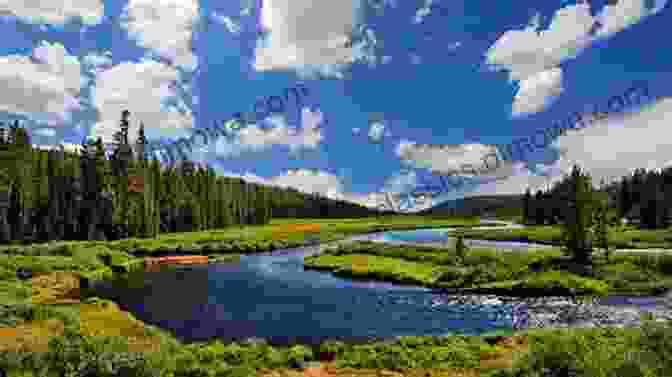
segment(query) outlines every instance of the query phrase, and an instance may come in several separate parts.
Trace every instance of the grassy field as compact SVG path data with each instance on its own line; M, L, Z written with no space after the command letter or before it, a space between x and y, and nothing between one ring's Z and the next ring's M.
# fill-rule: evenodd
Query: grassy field
M136 268L143 268L143 256L155 256L179 254L206 254L213 261L225 262L236 260L239 254L270 251L279 248L294 247L310 243L340 239L353 234L392 229L407 229L419 226L436 227L477 225L478 219L452 219L430 220L406 216L398 217L334 220L276 220L268 225L230 228L216 231L165 234L155 239L131 239L109 242L55 242L22 246L0 246L0 350L46 350L49 338L62 334L66 324L75 324L85 337L100 335L120 336L128 339L133 350L155 350L157 342L155 333L112 303L107 303L103 306L86 300L81 280L101 279ZM18 279L17 272L21 270L30 271L33 277Z
M409 217L390 217L379 219L335 220L276 220L269 225L227 229L219 231L167 234L155 240L135 239L111 242L55 242L47 244L0 248L0 366L12 376L42 376L47 369L55 375L107 377L122 375L133 376L301 376L311 375L356 376L451 376L508 375L507 370L520 370L519 376L539 376L541 365L556 364L578 365L586 376L615 376L636 367L646 371L670 370L670 329L661 327L605 332L597 329L586 334L570 331L559 334L541 331L497 338L477 337L408 337L393 341L362 345L326 343L314 348L297 345L290 347L272 347L262 342L224 344L217 342L183 345L166 332L138 321L111 301L84 296L79 275L105 277L141 265L142 259L137 257L192 253L233 260L240 254L338 239L352 234L391 229L410 229L418 226L439 227L477 225L477 220L428 219ZM369 252L326 256L331 268L345 265L344 258L352 256L364 275L373 268L384 278L423 284L441 277L450 284L452 256L432 250L382 249L377 254ZM511 274L530 263L512 255L505 269L500 268L496 273ZM639 275L627 278L643 280L643 274L662 268L661 264L628 262L640 269ZM469 266L502 261L471 253L464 262ZM624 262L611 267L612 280L616 281L621 274L632 274L632 267ZM632 354L643 355L645 362L631 367L623 357ZM320 363L304 371L292 371L288 366L312 361ZM33 277L22 280L16 277L19 269L32 271ZM536 355L534 360L525 359L526 355ZM478 272L463 275L478 277ZM598 367L604 370L595 374Z
M410 246L399 246L365 241L329 248L325 253L305 258L305 267L331 271L338 276L416 284L428 287L490 291L496 294L532 294L536 291L552 290L568 294L573 290L578 295L603 295L611 293L639 295L657 294L672 288L672 255L616 255L607 260L600 255L596 256L594 269L589 273L569 269L562 259L561 249L540 249L534 252L510 252L487 249L469 249L463 259L459 257L453 248L437 248Z
M465 238L490 240L507 241L535 242L556 245L561 245L561 240L562 230L561 226L531 226L521 229L475 230L467 230L464 232ZM655 248L672 249L672 228L657 230L639 230L632 226L619 226L617 227L610 227L610 247L616 248L629 249Z

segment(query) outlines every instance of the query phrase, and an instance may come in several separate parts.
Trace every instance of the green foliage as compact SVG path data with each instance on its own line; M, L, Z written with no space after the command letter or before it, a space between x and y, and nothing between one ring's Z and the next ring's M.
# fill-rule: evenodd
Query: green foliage
M532 275L530 277L515 285L514 288L532 288L563 289L569 290L572 289L578 294L583 295L604 295L609 291L609 286L606 282L598 280L581 277L567 272L555 271L551 271Z
M456 254L460 260L464 260L467 249L464 242L464 237L463 235L458 233L456 236L455 246L455 250Z
M567 250L579 261L583 262L588 261L592 252L592 247L591 243L592 239L590 230L592 226L595 203L595 195L593 190L590 176L586 173L582 172L578 166L574 166L569 181L568 206L569 204L563 227L563 244Z

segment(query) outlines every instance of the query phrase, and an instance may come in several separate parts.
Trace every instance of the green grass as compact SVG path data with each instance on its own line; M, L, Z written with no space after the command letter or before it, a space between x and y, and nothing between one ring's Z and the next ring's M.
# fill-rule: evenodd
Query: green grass
M600 256L596 256L593 271L580 275L578 271L570 272L561 260L562 253L559 249L539 250L532 252L506 252L489 249L469 249L464 259L459 258L453 248L433 248L417 246L401 246L369 241L359 241L327 249L323 254L304 258L306 268L334 271L335 275L404 283L413 282L421 286L460 289L489 289L494 293L514 295L525 291L540 294L550 290L569 294L572 290L576 295L599 296L610 294L624 294L643 295L658 294L667 289L672 289L672 255L648 254L619 255L607 261Z
M185 345L165 336L162 331L154 330L161 339L161 349L151 353L131 353L124 338L104 336L84 336L72 326L65 334L52 339L47 353L19 351L0 352L0 367L8 371L11 375L38 375L40 368L59 375L70 369L73 376L82 376L88 371L99 377L110 377L123 370L129 376L153 376L164 375L187 376L239 376L254 375L256 370L263 368L285 368L292 362L309 362L318 360L319 355L327 352L336 356L336 366L340 368L407 370L418 368L466 368L480 371L480 376L501 377L538 377L544 375L544 369L559 370L570 367L580 377L649 376L670 376L672 371L672 323L653 323L646 321L641 328L611 329L538 329L521 332L515 335L528 343L525 347L509 349L499 344L489 344L486 337L466 336L424 337L403 337L393 340L356 345L330 341L312 347L297 345L281 347L271 346L263 341L224 344L218 341ZM513 368L493 368L485 363L492 354L513 356Z
M319 351L330 349L337 353L337 364L341 367L398 369L432 367L445 368L459 367L478 368L484 354L502 351L499 346L491 346L481 337L412 337L394 341L360 345L329 343L313 348L302 346L272 347L264 343L255 344L210 342L184 345L162 330L134 325L93 300L80 305L43 305L30 302L32 288L28 282L16 280L16 269L25 268L42 273L65 271L104 276L111 273L111 266L127 265L135 260L125 252L130 249L144 250L150 255L172 252L207 254L212 257L235 258L241 253L265 251L271 248L298 245L309 240L310 232L278 235L278 229L291 224L321 224L320 240L338 239L353 234L386 229L411 229L421 224L431 227L465 226L476 225L473 219L428 220L409 216L377 219L331 220L275 220L270 225L227 229L214 231L163 235L155 240L135 239L111 242L57 242L0 249L0 303L12 305L0 314L9 324L21 320L36 321L54 317L65 322L72 330L64 335L53 337L48 354L29 350L0 352L0 367L10 372L10 376L37 376L40 369L59 373L72 366L73 376L83 376L82 368L94 371L96 376L107 377L125 367L125 375L142 376L168 375L183 376L251 376L257 368L284 368L293 360L315 360ZM552 258L562 254L556 249L534 253L502 253L491 250L469 250L464 260L458 260L450 249L386 247L379 244L355 243L336 252L307 260L343 274L354 271L353 276L453 287L462 278L462 284L474 286L493 282L511 287L523 281L530 286L556 284L578 287L594 292L600 290L600 282L607 282L610 291L651 291L670 284L672 259L666 257L638 256L617 256L608 264L598 260L593 277L580 277L552 270ZM519 334L530 338L531 353L519 351L515 370L518 376L541 376L541 366L577 366L581 376L639 376L670 375L672 329L649 324L644 329L565 331L534 330ZM140 337L140 332L150 334L157 348L151 352L130 352L128 339ZM535 262L551 269L535 275L526 271ZM626 360L626 355L643 359L634 366ZM510 376L506 370L499 370L500 376ZM628 373L639 367L639 374ZM485 376L493 371L483 370Z
M520 229L513 229L483 230L469 229L464 231L465 238L504 241L515 241L544 243L556 245L561 245L562 229L560 225L545 225L543 226L530 226ZM610 247L615 248L628 249L655 248L672 249L672 228L661 230L640 230L630 226L617 226L615 227L610 227Z

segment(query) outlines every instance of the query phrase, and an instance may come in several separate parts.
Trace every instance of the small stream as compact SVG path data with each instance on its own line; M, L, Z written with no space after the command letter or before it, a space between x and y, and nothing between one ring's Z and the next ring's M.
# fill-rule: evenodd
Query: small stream
M272 344L316 344L327 339L335 339L356 343L405 335L445 335L458 333L476 335L492 331L512 328L511 305L500 302L493 305L458 305L450 303L428 289L387 283L354 281L333 276L329 273L303 269L303 256L319 253L320 246L310 246L267 253L242 256L239 263L166 267L157 271L132 273L127 280L96 283L99 296L113 299L142 321L170 330L179 339L185 342L200 341L217 338L227 341L249 338L265 338ZM377 233L351 237L350 239L392 242L441 243L446 241L448 229ZM470 241L467 243L502 248L548 247L547 246L493 241Z

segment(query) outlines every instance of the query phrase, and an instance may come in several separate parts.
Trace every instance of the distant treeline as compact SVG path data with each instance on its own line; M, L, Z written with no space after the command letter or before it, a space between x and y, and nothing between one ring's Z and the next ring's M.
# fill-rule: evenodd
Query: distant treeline
M638 169L628 176L622 177L620 181L607 184L602 183L598 193L607 203L613 214L613 220L625 218L639 222L642 229L659 229L666 228L672 219L672 166L658 171L648 171L644 169ZM564 218L563 211L566 206L570 183L566 178L547 191L538 190L534 196L528 189L523 199L523 221L529 224L554 224L562 222Z
M129 111L123 111L119 132L115 133L115 144L112 154L105 153L101 138L95 141L82 141L80 152L66 152L63 148L47 150L33 148L27 131L16 121L7 129L0 124L0 241L99 240L109 240L130 237L153 237L162 232L179 232L222 228L233 225L268 223L272 217L358 217L369 216L377 212L353 203L333 200L292 190L250 183L238 178L216 176L212 168L197 166L192 161L183 161L173 167L164 167L155 159L149 160L145 147L147 143L142 124L135 145L128 143Z

